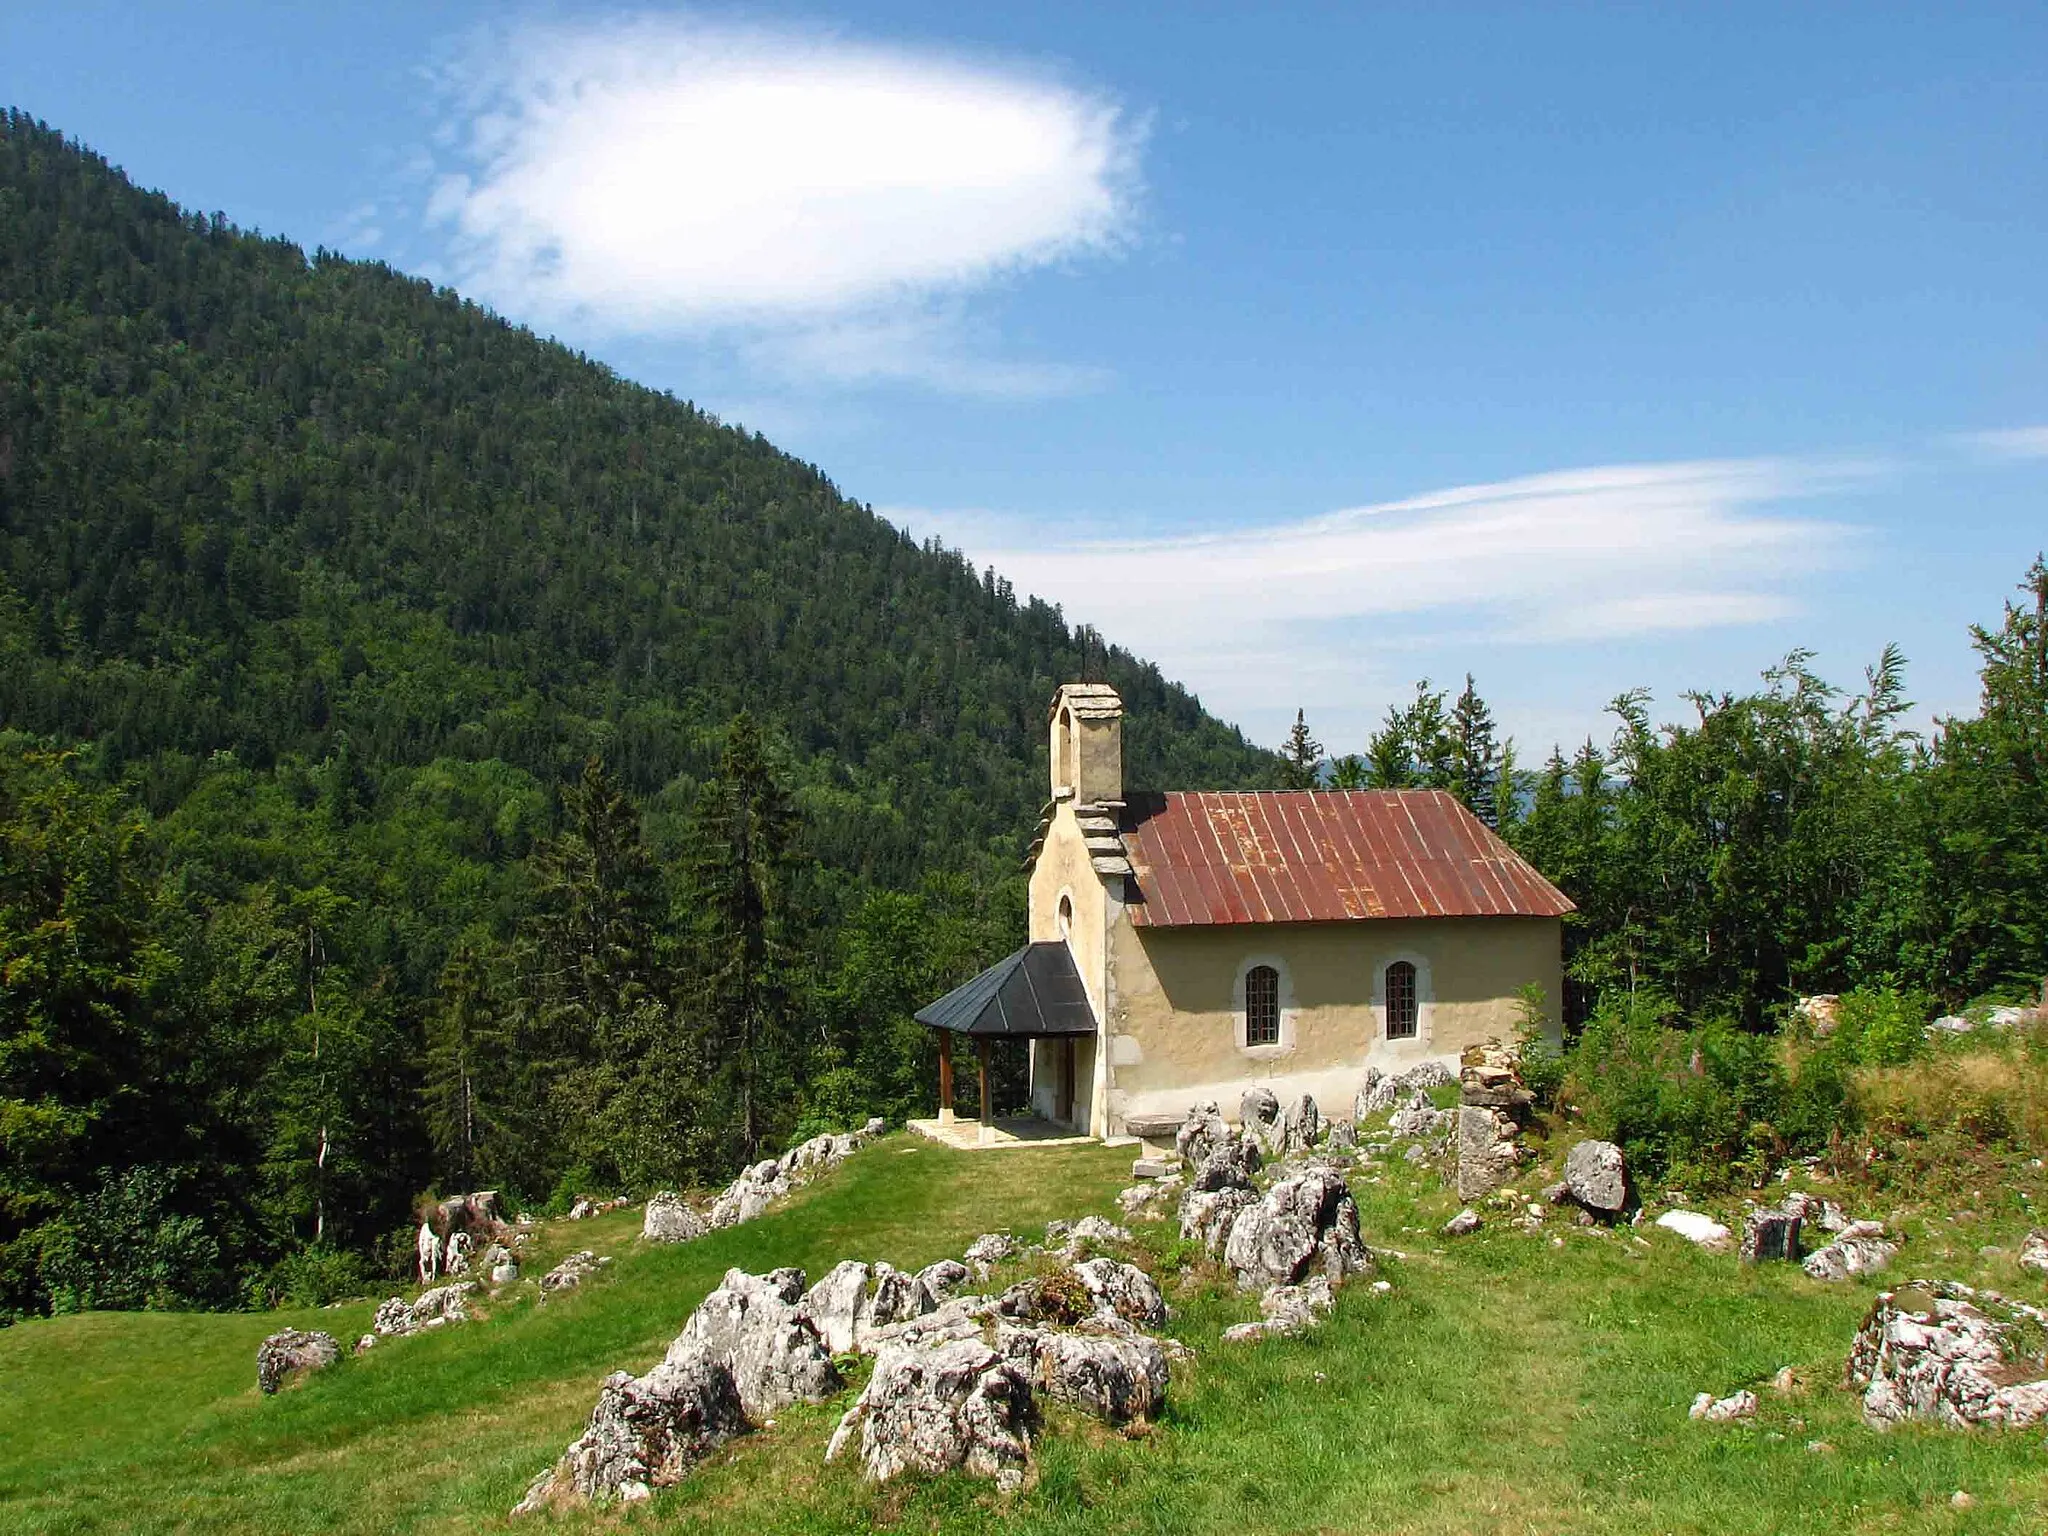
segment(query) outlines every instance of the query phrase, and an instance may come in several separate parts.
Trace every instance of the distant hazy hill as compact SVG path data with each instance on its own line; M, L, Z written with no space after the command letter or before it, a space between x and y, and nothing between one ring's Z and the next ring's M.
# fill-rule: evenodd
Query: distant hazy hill
M368 771L447 758L503 761L550 783L594 749L640 794L704 772L709 731L745 705L781 731L817 804L824 861L892 880L1025 828L1043 786L1043 710L1055 684L1085 669L1079 632L954 554L918 545L840 492L817 469L422 281L184 212L34 120L10 112L0 128L0 726L98 744L107 771L129 770L158 810L177 802L208 755L229 750L249 769L346 751ZM1166 787L1262 783L1274 762L1135 657L1093 644L1087 664L1129 700L1132 782Z

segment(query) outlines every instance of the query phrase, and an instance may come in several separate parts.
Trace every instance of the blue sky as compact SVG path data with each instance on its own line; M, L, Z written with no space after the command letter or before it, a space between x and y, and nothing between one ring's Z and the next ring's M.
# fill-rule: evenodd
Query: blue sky
M1299 706L1333 750L1351 750L1415 678L1477 679L1527 757L1606 728L1604 701L1641 684L1676 718L1682 689L1737 689L1795 645L1844 685L1895 639L1925 715L1972 704L1968 622L1993 618L2048 528L2048 8L1290 7L856 5L839 8L71 5L0 14L0 93L190 206L434 276L817 462L850 494L1003 570L1194 686L1214 710L1275 742Z

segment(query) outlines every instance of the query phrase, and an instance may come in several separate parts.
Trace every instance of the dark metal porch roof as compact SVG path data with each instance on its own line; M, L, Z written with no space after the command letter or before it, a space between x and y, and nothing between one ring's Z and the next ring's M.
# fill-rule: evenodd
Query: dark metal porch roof
M1051 941L1028 944L915 1014L916 1021L930 1027L972 1036L1016 1039L1093 1035L1097 1024L1072 956L1065 942Z

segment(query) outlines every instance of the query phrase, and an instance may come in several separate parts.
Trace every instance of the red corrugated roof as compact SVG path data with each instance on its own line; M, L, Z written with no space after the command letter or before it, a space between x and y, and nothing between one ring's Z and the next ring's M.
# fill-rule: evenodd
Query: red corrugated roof
M1240 793L1208 792L1134 795L1122 814L1123 839L1136 874L1128 913L1138 927L1423 917L1560 916L1573 904L1450 794L1437 790Z

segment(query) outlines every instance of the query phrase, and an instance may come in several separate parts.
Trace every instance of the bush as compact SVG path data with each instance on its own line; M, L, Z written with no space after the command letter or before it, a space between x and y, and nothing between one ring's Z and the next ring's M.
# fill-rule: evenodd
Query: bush
M140 1164L119 1174L103 1169L98 1187L74 1202L67 1216L42 1224L33 1235L40 1279L53 1311L110 1310L179 1310L218 1304L231 1294L218 1245L200 1218L176 1209L183 1176L179 1170Z
M312 1308L364 1295L368 1287L364 1262L358 1254L314 1244L280 1260L251 1287L251 1304L258 1308L292 1307Z
M1926 1024L1933 1015L1933 1000L1924 993L1887 988L1860 988L1842 995L1837 1012L1837 1025L1825 1048L1865 1067L1889 1067L1903 1065L1927 1054Z

